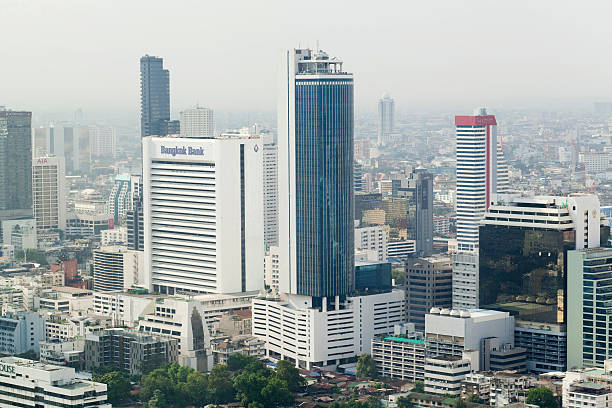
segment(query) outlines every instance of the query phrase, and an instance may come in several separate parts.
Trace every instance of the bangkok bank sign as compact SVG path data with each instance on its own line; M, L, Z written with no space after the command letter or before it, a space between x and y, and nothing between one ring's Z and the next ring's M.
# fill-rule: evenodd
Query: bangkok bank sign
M200 156L204 155L204 151L203 147L194 148L192 147L184 147L186 146L178 147L179 146L171 147L166 147L162 145L161 148L161 154L165 154L174 156L179 155L193 155Z

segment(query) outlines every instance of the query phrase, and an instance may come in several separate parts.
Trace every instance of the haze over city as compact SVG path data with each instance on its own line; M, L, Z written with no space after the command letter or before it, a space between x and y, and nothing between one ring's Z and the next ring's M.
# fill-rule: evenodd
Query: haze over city
M278 81L279 52L300 45L341 51L347 68L356 74L356 109L374 112L373 99L390 90L403 110L467 108L478 105L499 106L583 106L612 93L612 55L608 51L612 30L609 20L612 4L607 1L426 1L336 2L242 1L220 2L184 1L153 1L3 0L0 36L11 47L4 47L0 67L0 103L17 108L31 107L44 112L69 112L81 106L85 111L134 110L139 98L137 58L143 54L163 55L171 72L171 105L173 114L197 102L222 110L275 111Z

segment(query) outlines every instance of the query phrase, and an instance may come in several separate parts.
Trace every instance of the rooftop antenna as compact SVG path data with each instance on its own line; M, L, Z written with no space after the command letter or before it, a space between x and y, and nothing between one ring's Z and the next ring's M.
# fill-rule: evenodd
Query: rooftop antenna
M316 51L318 52L320 51L319 44L319 40L316 40Z

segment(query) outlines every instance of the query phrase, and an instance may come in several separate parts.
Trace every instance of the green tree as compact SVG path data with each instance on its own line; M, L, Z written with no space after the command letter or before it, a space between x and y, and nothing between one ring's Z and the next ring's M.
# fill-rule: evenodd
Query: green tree
M294 399L290 392L286 382L278 378L271 377L267 382L266 386L261 391L262 402L265 407L282 407L291 405L293 403Z
M45 252L32 248L28 248L24 250L18 250L15 254L15 258L19 260L24 260L30 262L37 263L43 265L48 265L48 261L47 261Z
M374 396L369 396L367 400L366 399L365 407L368 408L378 408L382 407L382 405L381 401L378 397Z
M227 362L227 366L229 370L234 371L241 370L245 368L251 360L249 357L239 353L234 353L228 356Z
M142 377L140 384L141 389L140 392L140 397L142 401L148 401L153 397L156 390L160 391L166 400L169 400L174 393L174 387L167 373L167 366L165 366L154 370L150 373Z
M457 397L454 402L453 404L453 408L466 408L467 406L466 402L461 398L459 397Z
M147 408L163 408L167 406L167 403L163 394L159 389L158 389L154 391L153 397L149 400L147 404Z
M413 408L414 406L409 397L402 396L397 399L396 402L398 408Z
M375 362L369 354L364 354L359 357L357 362L356 369L356 373L357 377L366 377L377 378L378 374Z
M284 381L285 381L288 388L290 392L298 392L302 388L305 383L304 378L299 374L299 370L290 362L285 360L282 360L278 362L275 373L275 377Z
M220 364L213 367L208 378L209 389L211 394L211 399L213 403L220 404L231 402L234 398L234 390L229 371L225 365Z
M403 285L405 281L405 270L402 268L394 268L392 271L392 277L395 281L396 286L397 285Z
M94 381L107 384L107 394L109 403L116 405L128 399L130 395L131 385L128 376L124 373L115 371L104 374L103 375L93 376Z
M233 376L233 386L236 393L236 398L240 401L243 406L247 406L252 402L262 402L262 397L261 393L263 388L267 385L268 381L265 377L255 373L245 371L239 374Z
M471 394L467 400L469 402L481 404L484 404L485 402L484 400L477 395L475 394Z
M412 390L412 392L420 393L424 393L424 383L420 381L416 381Z
M558 408L559 405L557 400L554 396L551 390L545 387L539 387L530 390L527 395L525 403L539 406L541 408Z

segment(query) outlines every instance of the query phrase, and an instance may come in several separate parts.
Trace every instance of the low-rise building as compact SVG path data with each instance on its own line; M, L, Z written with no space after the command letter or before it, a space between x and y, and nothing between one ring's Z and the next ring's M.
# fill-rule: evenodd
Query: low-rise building
M470 359L458 356L446 355L439 355L434 357L429 357L425 359L425 371L424 390L428 393L446 395L461 395L461 383L471 371L471 366Z
M265 358L265 343L256 337L252 336L235 336L237 337L218 339L211 343L214 362L214 364L227 364L227 360L230 355L236 353L261 359Z
M13 355L23 353L27 351L32 350L38 354L39 352L39 342L45 339L44 334L44 320L38 313L32 312L18 312L14 313L5 311L0 318L0 353L4 353Z
M54 339L40 342L40 361L44 363L67 366L72 367L78 370L83 369L84 359L84 341L81 337L77 339L67 340Z
M120 328L114 328L95 332L86 335L84 348L85 364L86 369L90 370L105 365L115 365L132 374L143 374L165 363L177 362L178 352L178 341L172 337L156 335Z
M100 408L112 408L111 404L107 402L107 384L78 379L76 377L74 368L47 364L41 362L13 357L2 357L0 361L0 391L2 398L0 405L7 407L77 407Z
M567 401L563 401L563 408L582 408L586 407L595 408L608 408L612 407L612 390L609 386L591 382L576 382L569 386Z
M372 339L371 353L372 357L376 364L379 374L384 377L394 378L412 382L419 381L423 381L425 370L424 361L425 363L426 347L422 333L411 333L409 334L379 337Z

